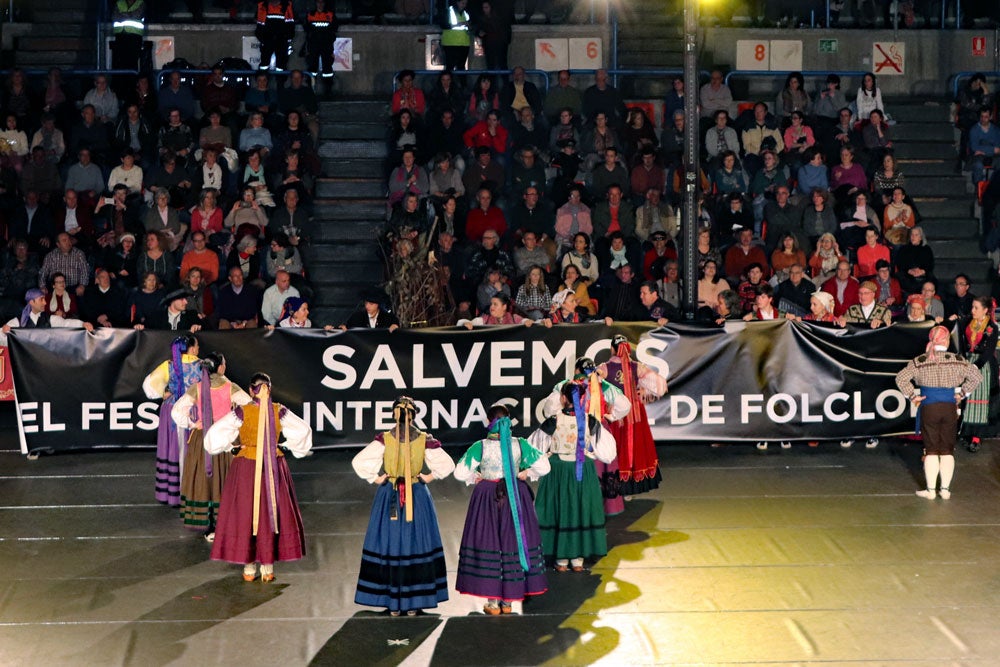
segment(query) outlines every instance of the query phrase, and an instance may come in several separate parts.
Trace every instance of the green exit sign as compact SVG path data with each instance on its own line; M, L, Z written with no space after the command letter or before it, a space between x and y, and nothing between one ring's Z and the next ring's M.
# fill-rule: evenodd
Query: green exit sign
M838 39L820 39L818 43L818 52L820 53L833 54L838 52L839 44Z

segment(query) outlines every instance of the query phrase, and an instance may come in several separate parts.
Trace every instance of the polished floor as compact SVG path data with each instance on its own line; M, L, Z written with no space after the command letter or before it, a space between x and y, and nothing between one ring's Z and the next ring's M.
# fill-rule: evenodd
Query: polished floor
M879 448L843 450L834 443L761 453L748 446L662 445L663 487L630 502L625 513L608 521L611 552L585 573L550 574L550 591L508 617L485 617L477 600L457 594L431 614L395 619L352 603L359 555L373 490L350 472L350 451L323 451L291 464L308 534L308 555L301 562L278 565L276 584L243 584L238 567L208 561L208 543L184 529L172 511L152 501L152 450L63 455L28 461L15 451L0 452L0 664L5 665L729 665L999 665L1000 657L1000 444L989 443L976 456L960 451L952 499L928 501L914 496L920 480L919 446L885 441ZM432 484L452 581L469 489L451 479Z

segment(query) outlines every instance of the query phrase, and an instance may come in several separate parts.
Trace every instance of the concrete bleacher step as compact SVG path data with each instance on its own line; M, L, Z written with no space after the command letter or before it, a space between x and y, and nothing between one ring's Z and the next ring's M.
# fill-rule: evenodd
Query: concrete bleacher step
M899 121L899 126L893 127L894 131L904 123L939 122L949 122L949 105L947 101L935 100L917 104L900 100L886 99L885 107L891 117Z
M924 230L931 243L935 245L938 240L947 239L976 239L979 232L979 223L973 218L947 218L925 217L920 220L920 225ZM918 210L923 214L923 209L918 203Z
M898 167L907 179L918 176L932 176L955 175L954 169L956 160L954 156L949 159L928 159L924 160L906 159L901 159L897 160Z
M309 255L310 261L319 264L326 262L357 262L365 264L370 263L374 265L380 265L374 242L364 242L360 243L348 243L314 244L310 249Z
M938 240L931 240L934 255L936 260L946 260L950 259L963 260L979 256L982 257L978 237L967 240L950 239Z
M17 38L17 50L22 52L37 51L50 51L54 52L65 51L81 51L94 48L94 39L77 36L52 36L40 37L31 35Z
M919 142L915 141L907 142L899 141L901 142L894 142L894 151L896 156L901 159L939 159L944 160L950 158L954 159L956 155L954 145L949 142Z
M972 199L956 199L934 198L915 196L914 200L921 216L925 217L940 218L965 218L972 215Z
M314 220L315 237L318 241L327 242L344 242L375 241L383 223L383 220L375 221L325 219L325 220Z
M959 273L964 273L972 279L973 285L973 293L989 292L989 287L994 271L991 262L980 253L978 258L974 259L969 258L960 260L946 259L936 259L935 264L934 274L943 280L947 280Z
M374 222L384 222L386 218L386 206L384 197L377 199L359 199L355 200L335 199L320 199L314 201L314 219L319 220L370 220Z
M362 158L354 159L332 158L322 158L321 163L323 172L328 176L333 177L344 175L359 178L372 178L385 179L384 160L380 158Z
M954 142L954 128L952 124L946 121L937 122L901 122L890 129L890 134L894 142L903 141Z
M67 25L82 24L89 21L88 14L85 10L68 8L61 9L53 8L47 8L43 11L35 11L33 18L33 23Z
M351 307L360 301L363 290L372 286L377 280L373 274L372 281L351 283L343 282L332 283L324 282L313 282L318 295L322 294L323 305Z
M77 67L79 68L94 67L94 52L90 51L16 51L16 65L23 67L48 67L57 66L67 68Z
M912 193L918 193L923 196L930 197L962 197L967 194L966 187L968 179L960 175L936 176L916 176L912 177L904 170L906 191Z
M89 22L78 24L42 23L36 22L32 24L30 34L20 38L21 40L29 37L34 38L45 38L89 36L92 41L96 33L96 25ZM89 48L93 48L93 42L90 42Z
M355 122L385 120L389 118L389 94L382 100L347 100L325 101L319 103L319 115L326 122Z
M346 140L342 141L326 141L319 146L318 153L321 158L384 158L387 154L387 144L383 141L361 140Z
M323 178L316 181L316 197L323 198L373 198L384 197L386 193L386 187L382 179L344 178Z
M378 120L369 122L340 122L324 123L321 129L320 138L326 140L359 139L384 140L387 135L387 125L385 121Z

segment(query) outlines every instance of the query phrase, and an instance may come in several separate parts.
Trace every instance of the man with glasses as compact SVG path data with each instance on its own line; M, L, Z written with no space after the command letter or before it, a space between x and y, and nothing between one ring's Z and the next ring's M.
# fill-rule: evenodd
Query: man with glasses
M793 264L789 269L789 277L778 284L774 297L775 303L779 310L788 311L787 303L793 304L801 309L803 315L810 312L810 302L812 293L816 290L815 286L805 275L804 267L799 264Z
M180 276L186 276L191 269L200 268L205 283L212 284L216 282L219 276L219 259L217 253L207 247L207 240L205 234L199 230L191 234L192 249L183 254L180 270Z
M966 274L960 273L955 277L954 284L954 295L950 295L946 297L944 305L946 318L951 321L970 317L972 305L976 295L971 292L971 281Z

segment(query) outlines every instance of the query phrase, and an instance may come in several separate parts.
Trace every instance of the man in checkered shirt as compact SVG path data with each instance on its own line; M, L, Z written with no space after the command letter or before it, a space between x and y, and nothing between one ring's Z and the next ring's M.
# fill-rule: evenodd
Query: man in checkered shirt
M82 296L85 288L89 284L90 274L90 269L85 255L80 249L73 247L71 236L65 231L56 236L56 247L46 255L39 273L39 287L48 294L49 288L48 282L55 273L61 273L65 275L67 288L75 288L78 297Z
M923 435L924 451L924 470L927 484L926 489L915 492L920 497L934 499L937 495L946 500L951 497L950 485L954 470L954 451L957 439L958 411L957 407L976 387L982 380L982 375L975 365L955 354L947 351L951 333L944 327L937 326L931 329L926 352L912 360L896 375L896 383L900 391L918 407L916 432ZM936 487L940 475L940 492Z

